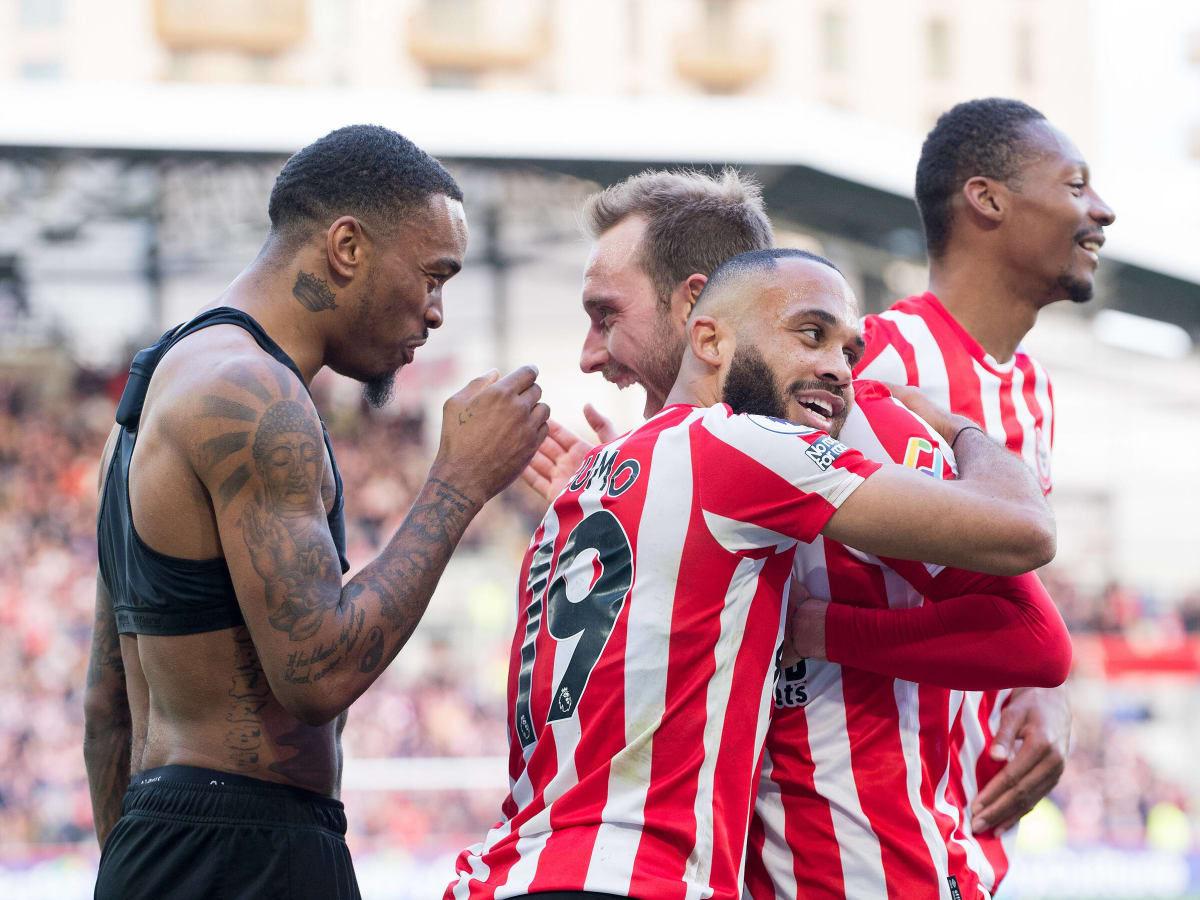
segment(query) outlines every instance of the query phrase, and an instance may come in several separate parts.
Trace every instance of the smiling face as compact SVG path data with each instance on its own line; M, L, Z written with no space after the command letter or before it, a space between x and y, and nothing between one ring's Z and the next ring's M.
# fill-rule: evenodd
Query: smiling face
M675 380L686 343L682 328L672 323L666 305L660 301L641 261L641 244L647 222L640 216L630 215L599 236L593 247L585 270L583 288L583 306L589 318L589 327L581 353L580 367L585 373L600 372L606 379L622 388L636 383L644 386L647 396L644 414L649 416L659 411Z
M838 435L853 401L851 369L864 350L855 298L844 278L835 270L819 262L801 258L780 258L775 269L750 273L736 289L743 292L741 303L746 311L736 332L736 347L721 384L722 399L736 412L748 412L777 417Z
M1036 280L1046 303L1065 298L1082 303L1092 298L1094 287L1094 273L1099 261L1099 251L1104 242L1103 228L1114 221L1115 215L1099 196L1090 182L1090 170L1078 150L1066 136L1047 122L1039 121L1026 126L1025 132L1029 145L1030 159L1009 189L1010 210L1005 222L1006 252L1014 267Z
M443 319L443 285L461 269L467 245L467 226L462 204L444 195L432 195L422 211L407 214L405 223L392 236L371 235L372 256L364 274L357 314L331 365L335 370L364 383L367 399L377 406L385 401L397 370L413 361L417 349L425 343L430 329L441 327Z

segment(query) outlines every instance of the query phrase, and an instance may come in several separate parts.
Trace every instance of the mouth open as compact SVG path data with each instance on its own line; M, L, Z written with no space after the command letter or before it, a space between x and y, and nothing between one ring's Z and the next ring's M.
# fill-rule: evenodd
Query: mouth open
M833 428L834 422L845 408L845 400L829 392L806 391L792 395L801 411L797 422L827 432Z
M1104 242L1103 236L1090 236L1077 242L1077 246L1081 249L1085 256L1095 264L1099 263L1099 252Z

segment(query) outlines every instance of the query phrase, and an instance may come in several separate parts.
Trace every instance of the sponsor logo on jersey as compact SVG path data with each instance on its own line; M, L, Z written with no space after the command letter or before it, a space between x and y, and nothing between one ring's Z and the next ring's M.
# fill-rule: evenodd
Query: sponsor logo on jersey
M777 671L780 675L775 680L775 708L785 708L804 707L809 701L810 697L807 682L807 661L802 659L793 666Z
M941 478L943 470L943 457L941 449L926 437L913 436L908 439L903 461L903 465L936 478Z
M827 435L822 435L809 446L805 453L821 470L828 470L840 455L848 449L846 445Z

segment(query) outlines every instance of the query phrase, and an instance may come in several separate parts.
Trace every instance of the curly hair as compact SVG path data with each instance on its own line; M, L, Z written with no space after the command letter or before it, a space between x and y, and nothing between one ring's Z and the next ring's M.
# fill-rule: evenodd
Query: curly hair
M709 275L725 260L744 252L770 248L774 241L772 227L766 215L759 183L728 166L717 177L693 170L661 171L647 170L588 197L582 214L586 231L593 240L630 215L642 215L648 222L641 248L641 266L651 280L660 302L665 304L676 285L694 273Z
M951 200L969 178L982 175L1003 182L1016 182L1023 166L1030 156L1027 129L1030 123L1046 120L1042 113L1021 101L1002 98L985 98L960 103L941 115L923 143L916 174L915 195L924 230L929 257L936 260L944 253L950 234L952 218Z
M298 231L324 226L341 215L354 215L390 233L405 213L428 202L429 197L440 194L461 201L464 195L453 177L438 162L402 135L378 125L351 125L333 131L291 156L277 176L270 196L268 209L272 233L288 238Z

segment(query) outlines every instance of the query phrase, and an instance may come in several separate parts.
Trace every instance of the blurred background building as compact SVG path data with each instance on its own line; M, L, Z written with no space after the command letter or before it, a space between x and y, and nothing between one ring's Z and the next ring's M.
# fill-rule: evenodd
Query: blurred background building
M578 296L585 251L575 216L587 192L651 165L741 166L761 179L780 243L824 251L846 270L868 312L925 287L923 244L910 190L922 136L941 112L960 100L998 94L1026 99L1069 134L1089 160L1097 189L1116 211L1091 304L1048 308L1027 342L1056 383L1055 499L1060 556L1044 574L1076 637L1076 750L1058 791L1023 826L1023 855L1000 898L1200 896L1200 781L1191 749L1200 737L1200 532L1192 509L1200 497L1200 205L1200 6L1188 0L991 0L608 0L0 0L0 597L0 883L8 896L88 896L96 858L81 757L81 696L92 607L95 468L132 351L216 296L256 252L266 232L266 195L285 156L334 127L362 120L393 126L445 161L464 187L472 233L467 268L447 289L447 324L402 376L396 401L379 414L361 407L354 385L325 372L315 388L345 467L354 563L363 564L397 524L423 477L443 399L484 368L536 361L555 416L582 428L579 408L590 399L627 426L638 420L642 398L580 374L576 361L585 323ZM428 897L449 879L452 855L491 825L504 792L504 684L516 568L541 508L517 485L473 525L411 645L350 714L346 798L365 897Z

